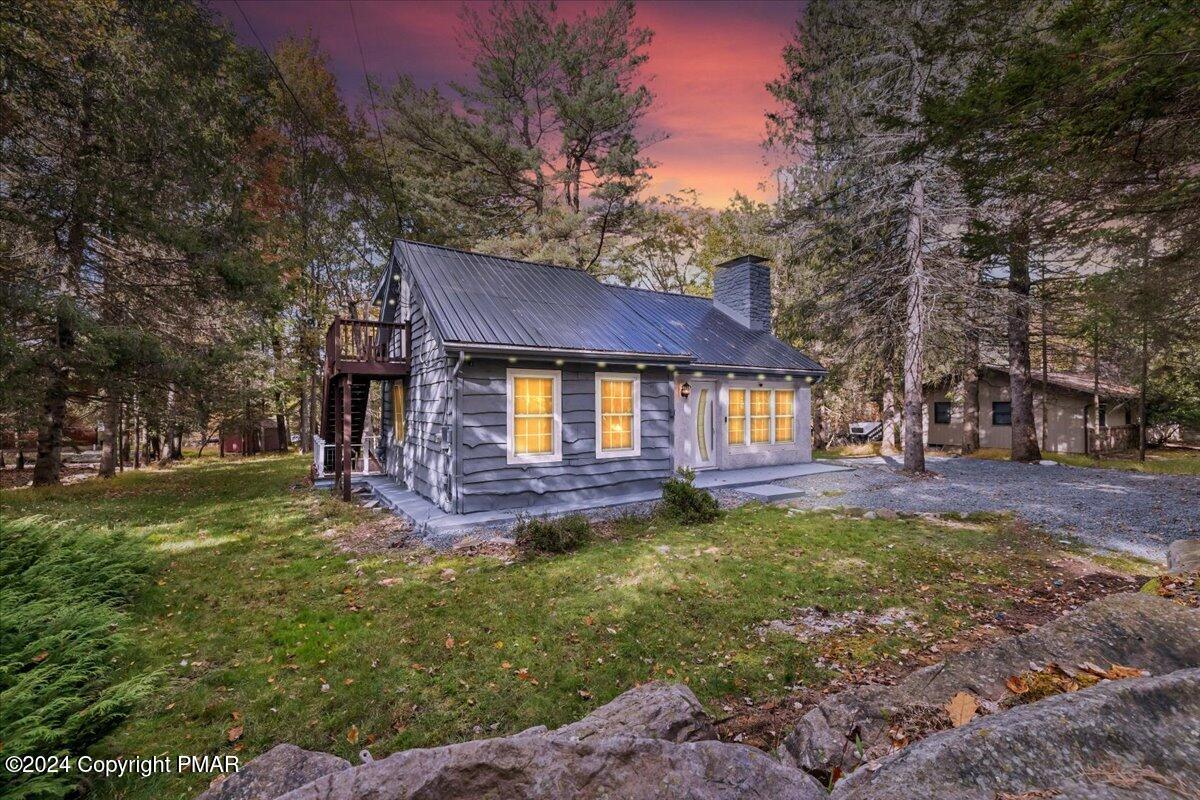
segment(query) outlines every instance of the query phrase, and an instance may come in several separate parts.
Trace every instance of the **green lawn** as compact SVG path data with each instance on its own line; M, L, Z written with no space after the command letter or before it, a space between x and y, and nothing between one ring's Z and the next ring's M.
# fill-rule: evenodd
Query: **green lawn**
M135 473L60 489L0 491L0 516L43 514L85 530L118 530L141 539L157 556L152 586L131 610L140 654L121 669L131 674L162 672L151 699L97 748L102 755L213 754L238 751L245 759L283 741L350 757L366 745L377 754L572 721L636 683L654 678L685 681L716 711L732 698L781 696L792 683L819 685L833 676L814 662L820 654L847 664L868 664L917 644L918 636L946 636L965 625L972 613L1007 605L1003 589L1010 582L1034 581L1047 575L1045 540L999 521L868 520L824 514L788 516L783 508L755 506L732 511L715 523L693 527L629 521L574 554L505 563L499 559L384 550L362 555L341 551L322 532L378 518L299 487L307 461L295 456L221 461L211 457L165 472ZM916 612L919 630L876 629L810 643L756 630L763 621L790 617L792 608L818 605L834 610L906 607ZM207 783L206 776L161 776L100 785L98 796L125 798L192 797ZM228 732L243 729L235 744Z
M1112 454L1100 459L1085 454L1043 453L1043 457L1068 466L1127 470L1158 474L1200 475L1200 450L1180 448L1157 448L1148 450L1145 462L1139 461L1137 452ZM982 449L971 455L975 457L998 460L1008 460L1010 454L1008 450L998 449Z

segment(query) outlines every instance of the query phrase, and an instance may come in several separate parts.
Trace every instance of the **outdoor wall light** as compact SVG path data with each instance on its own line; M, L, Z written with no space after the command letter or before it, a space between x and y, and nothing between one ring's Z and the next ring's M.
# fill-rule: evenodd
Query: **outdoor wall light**
M811 376L806 376L805 378L805 382L810 384L813 383L813 377Z
M515 363L517 362L517 358L515 356L511 356L507 359L509 363Z
M683 399L687 399L691 393L691 388L690 383L684 382L680 388L680 395Z
M599 361L601 362L597 362L597 367L600 369L604 369L607 367L607 363L603 361Z
M784 377L787 382L791 382L793 381L793 377L792 375L788 375Z
M554 362L556 366L563 366L565 362L564 361L563 359L559 358L560 359L555 359L555 361Z
M732 379L736 378L736 374L732 372L728 372L730 373L727 373L727 378Z
M703 372L699 370L693 372L693 376L697 377L701 377L703 376Z
M638 363L637 365L636 363L636 369L640 370L644 370L646 368L646 364L642 363Z
M761 373L760 372L757 376L758 380L765 380L765 374Z

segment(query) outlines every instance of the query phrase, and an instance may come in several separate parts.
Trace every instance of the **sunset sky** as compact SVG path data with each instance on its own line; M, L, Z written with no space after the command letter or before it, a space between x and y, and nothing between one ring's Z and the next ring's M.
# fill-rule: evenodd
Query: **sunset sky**
M647 151L656 164L651 192L664 193L684 188L696 188L703 203L720 208L736 190L761 199L774 198L770 159L761 146L764 133L764 113L773 103L764 85L780 72L780 50L790 37L801 5L799 0L744 2L666 0L639 1L637 23L655 31L644 72L657 98L644 127L668 137ZM386 2L355 0L354 9L369 71L386 85L399 73L409 73L423 87L468 78L468 64L456 39L459 2ZM352 104L365 94L364 79L349 8L345 3L316 0L242 0L241 6L268 47L286 33L312 30L330 54L340 83ZM242 42L257 45L232 0L214 0L213 7L231 21ZM560 12L570 17L591 3L560 2Z

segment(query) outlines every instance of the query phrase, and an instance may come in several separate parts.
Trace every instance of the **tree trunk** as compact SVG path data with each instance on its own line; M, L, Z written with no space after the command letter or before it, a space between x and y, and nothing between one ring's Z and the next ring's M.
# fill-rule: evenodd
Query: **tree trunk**
M963 373L961 390L963 399L963 420L961 445L963 453L968 454L977 451L980 446L979 413L979 334L973 323L967 333L967 363Z
M925 210L924 181L919 176L914 182L911 192L908 224L906 232L906 253L908 264L904 361L903 447L904 457L904 471L912 473L925 472L923 411L924 403L923 368L926 320L926 279L923 248L924 240L923 222Z
M103 478L111 478L115 476L118 451L117 435L119 424L119 414L120 404L116 396L110 391L106 396L103 405L103 431L101 435L101 456L98 475Z
M67 359L74 345L74 328L67 313L61 310L58 315L55 362L50 368L50 376L43 398L37 438L37 452L32 482L34 486L53 485L60 483L62 464L61 456L62 438L69 392Z
M816 387L810 392L812 413L812 445L814 449L824 449L827 444L827 438L824 430L823 393Z
M285 414L284 394L282 386L284 367L284 359L282 342L277 334L272 339L272 344L275 367L275 417L278 442L278 451L288 453L290 443L288 433Z
M1008 334L1011 424L1011 460L1019 462L1034 462L1041 459L1034 418L1029 345L1030 287L1029 256L1029 232L1023 221L1014 226L1009 245L1009 293Z
M1093 326L1093 401L1092 405L1093 427L1093 436L1092 449L1095 456L1099 457L1102 452L1101 439L1101 403L1099 385L1100 366L1099 361L1099 322Z
M1146 458L1147 434L1147 417L1146 413L1147 399L1148 367L1148 324L1144 319L1142 324L1141 359L1141 372L1139 390L1139 422L1138 443L1139 461L1145 462Z

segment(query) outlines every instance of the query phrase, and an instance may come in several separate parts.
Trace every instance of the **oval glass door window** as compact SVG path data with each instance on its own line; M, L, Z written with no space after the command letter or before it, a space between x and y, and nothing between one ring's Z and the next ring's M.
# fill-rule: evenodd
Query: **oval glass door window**
M709 421L710 411L708 400L709 389L703 387L698 393L696 418L697 424L697 429L696 433L699 452L699 459L702 463L706 463L710 460L708 434L710 427Z

